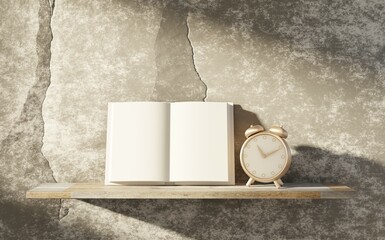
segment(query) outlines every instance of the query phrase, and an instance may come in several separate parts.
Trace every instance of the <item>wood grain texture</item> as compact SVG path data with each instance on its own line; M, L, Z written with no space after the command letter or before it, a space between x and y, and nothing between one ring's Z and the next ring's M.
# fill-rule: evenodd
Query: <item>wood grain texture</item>
M247 187L243 185L235 186L112 186L101 183L46 183L32 189L25 194L27 198L55 199L59 198L64 199L345 199L350 198L354 195L355 191L348 186L338 185L308 184L286 184L282 189L276 189L273 184L263 185L254 185Z

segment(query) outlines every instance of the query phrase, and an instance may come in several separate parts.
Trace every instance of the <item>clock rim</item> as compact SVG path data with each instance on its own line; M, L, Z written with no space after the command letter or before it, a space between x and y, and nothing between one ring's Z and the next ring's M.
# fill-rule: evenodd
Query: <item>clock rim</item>
M262 132L251 136L248 138L246 140L243 144L240 153L240 162L243 169L246 174L247 175L251 178L259 182L266 183L272 182L277 180L284 176L287 172L291 165L292 159L291 152L289 147L286 141L280 137L272 133L268 132ZM286 158L286 162L284 167L281 171L280 173L273 177L269 178L260 178L255 176L247 170L247 169L244 165L243 153L244 149L248 142L249 142L256 137L262 135L269 135L274 137L278 139L284 146L286 153L287 157Z

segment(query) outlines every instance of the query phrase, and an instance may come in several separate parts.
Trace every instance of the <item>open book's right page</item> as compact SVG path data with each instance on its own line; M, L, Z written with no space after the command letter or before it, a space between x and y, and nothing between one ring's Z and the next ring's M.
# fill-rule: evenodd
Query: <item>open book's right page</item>
M181 103L171 103L170 116L170 181L176 184L213 185L234 185L235 180L234 173L234 141L233 118L233 104L229 103L211 102L179 102Z

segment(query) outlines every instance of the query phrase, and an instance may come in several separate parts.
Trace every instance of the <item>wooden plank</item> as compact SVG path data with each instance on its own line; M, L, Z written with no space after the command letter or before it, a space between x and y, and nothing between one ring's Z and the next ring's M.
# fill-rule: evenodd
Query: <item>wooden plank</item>
M75 184L69 183L44 183L26 193L26 198L64 198L71 198L71 191L67 191L70 187L74 185Z
M355 191L347 186L339 185L307 184L287 184L282 188L276 189L273 184L255 185L248 187L243 185L233 186L129 186L105 185L102 183L48 183L42 184L26 193L26 198L59 199L57 198L66 199L345 199L350 198L354 195Z

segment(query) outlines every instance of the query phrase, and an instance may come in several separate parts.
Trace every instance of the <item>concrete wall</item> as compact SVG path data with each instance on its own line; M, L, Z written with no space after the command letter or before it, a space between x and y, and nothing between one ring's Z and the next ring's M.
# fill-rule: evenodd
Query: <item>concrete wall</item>
M0 8L0 239L65 239L272 239L385 239L385 233L385 123L385 4L383 0L295 1L257 0L253 1L195 0L185 1L149 0L71 1L67 0L13 1L1 0ZM289 182L338 182L348 184L358 191L357 197L350 200L89 200L25 200L25 191L43 182L101 182L104 178L107 102L137 100L178 101L188 100L205 101L232 101L236 104L235 115L236 155L244 139L243 132L250 124L261 123L266 127L281 122L289 132L288 140L294 154L292 167L283 180ZM247 179L238 165L236 172L238 183Z

